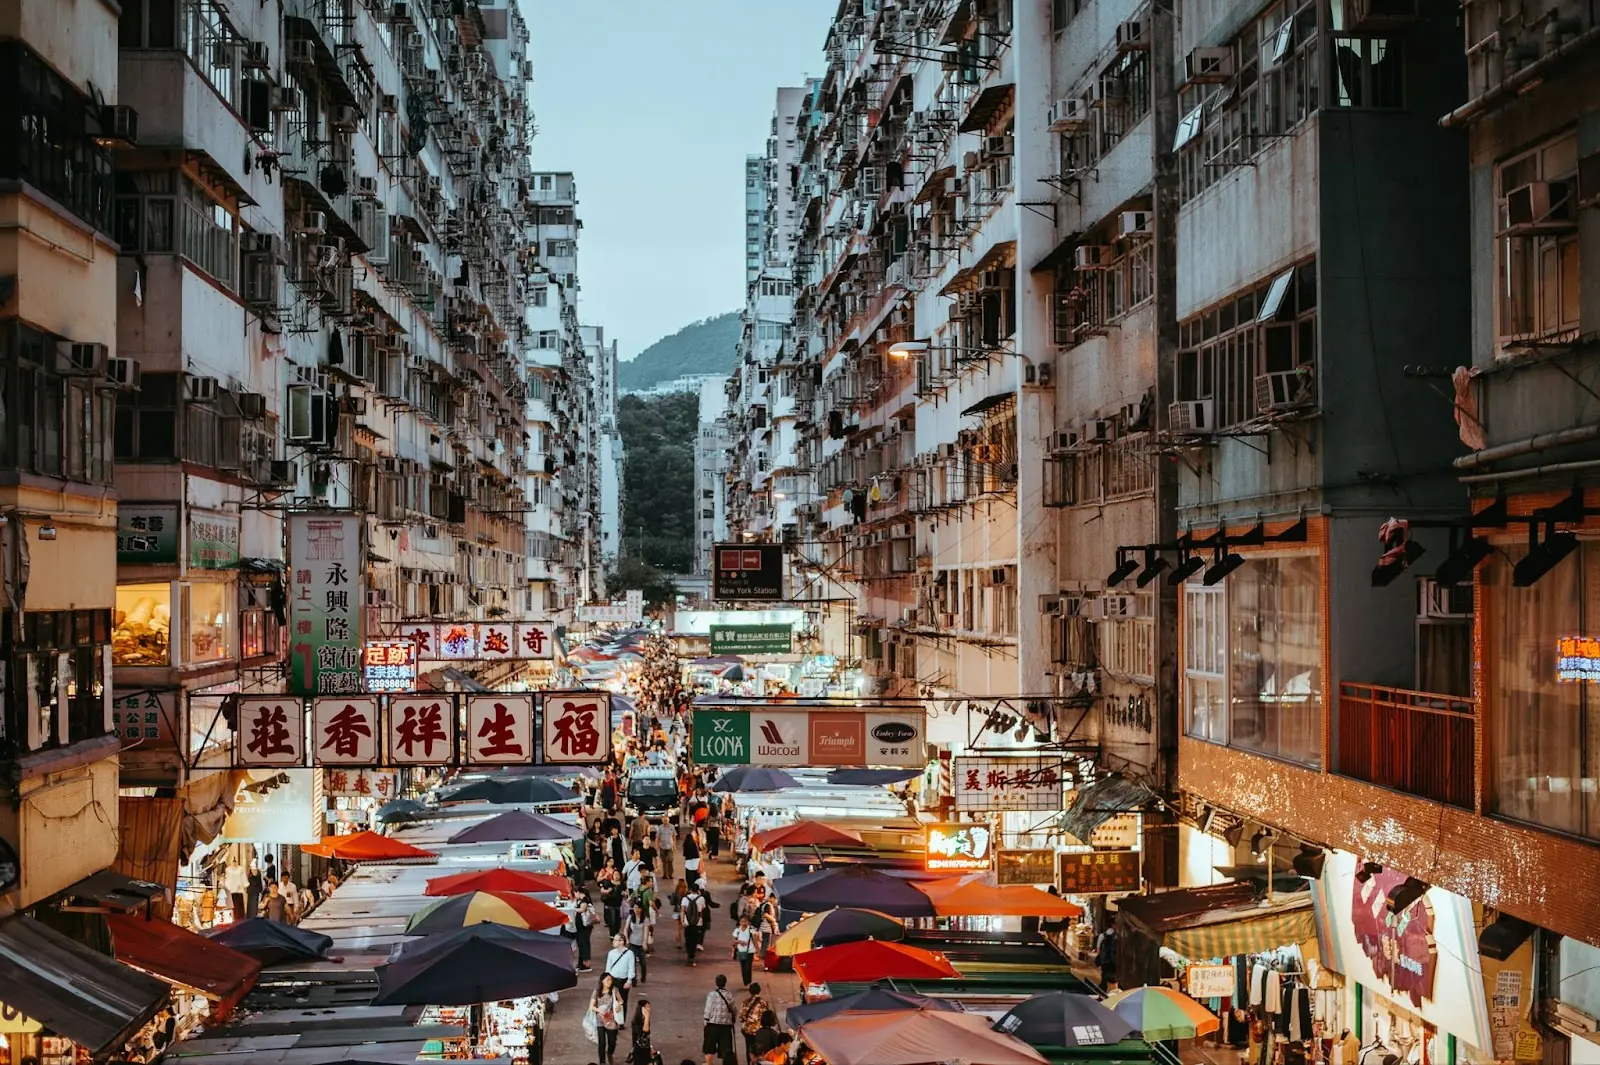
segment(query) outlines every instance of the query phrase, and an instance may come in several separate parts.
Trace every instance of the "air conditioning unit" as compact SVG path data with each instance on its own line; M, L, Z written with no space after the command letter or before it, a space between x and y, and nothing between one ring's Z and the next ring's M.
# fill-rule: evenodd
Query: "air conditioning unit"
M1076 430L1066 430L1049 434L1049 448L1054 451L1066 451L1075 450L1078 446L1081 434Z
M269 104L271 110L279 112L299 111L302 106L300 90L296 85L282 85L270 87Z
M77 376L103 376L107 373L108 346L98 343L86 343L67 341L57 341L57 361L62 373Z
M1085 128L1089 121L1089 114L1082 97L1070 97L1057 100L1051 105L1048 114L1049 132L1074 132Z
M302 234L309 235L322 235L326 233L327 222L325 214L320 211L306 211L300 217L299 229Z
M1148 26L1144 20L1137 19L1120 23L1117 28L1116 37L1116 45L1119 51L1147 50L1150 46Z
M1087 442L1095 444L1108 444L1115 441L1117 434L1117 427L1115 419L1093 419L1085 423L1084 434Z
M1004 567L995 567L988 570L987 581L988 586L1005 586L1008 582L1008 570Z
M1235 64L1233 49L1226 47L1208 47L1193 49L1186 57L1185 63L1187 84L1225 83L1233 77Z
M1255 398L1258 411L1265 412L1286 411L1307 407L1313 403L1311 373L1296 370L1272 372L1258 375L1255 380Z
M940 444L938 454L941 459L947 459L953 457L956 449L955 444L947 442Z
M956 177L945 178L944 193L946 197L957 197L961 195L963 190L963 179Z
M247 40L243 42L240 51L240 60L243 67L249 69L267 69L271 63L268 48L265 42Z
M273 460L270 465L269 482L278 485L294 485L297 480L296 464L293 460L285 459L283 460Z
M137 143L138 125L138 115L136 110L128 105L107 105L100 109L100 128L99 139L102 143L113 142L132 146Z
M1059 595L1048 595L1042 594L1038 597L1039 613L1044 616L1060 616L1063 602L1063 597Z
M1121 595L1113 594L1100 596L1097 601L1100 606L1099 612L1102 619L1107 620L1117 620L1126 619L1134 616L1135 608L1135 597L1131 595Z
M1153 214L1148 211L1124 211L1119 214L1118 239L1128 239L1136 237L1149 236L1153 231Z
M262 393L242 392L236 395L235 400L241 417L252 420L262 418L266 413L266 398Z
M1085 606L1088 601L1085 596L1062 594L1059 611L1061 617L1077 617L1086 616Z
M377 181L375 177L357 176L357 191L360 196L373 200L377 199Z
M395 0L390 6L388 21L392 23L402 23L409 22L411 18L411 4L406 0Z
M344 413L354 416L361 416L367 414L367 400L363 397L347 395L340 399L340 407Z
M183 379L185 400L192 403L213 403L217 400L218 388L218 380L214 377L190 375L186 374Z
M361 117L361 111L352 105L338 105L331 108L329 112L330 125L336 130L344 132L353 132L359 128Z
M1169 407L1169 425L1173 432L1191 434L1211 433L1215 430L1213 401L1208 399L1202 400L1185 400L1172 403Z
M1576 228L1573 182L1535 182L1510 190L1506 196L1508 232L1516 234L1553 233L1569 231Z
M1075 268L1079 270L1098 270L1107 269L1111 258L1108 247L1092 245L1080 245L1074 249L1074 258Z
M257 255L266 257L275 262L279 257L279 238L273 234L256 232L242 233L241 246L242 255Z
M313 42L307 38L296 38L288 41L285 59L286 64L293 66L299 66L314 65L316 61L316 52Z
M967 151L963 157L963 171L972 171L982 166L983 158L979 151Z
M107 360L106 371L107 379L121 388L134 391L139 390L141 374L140 364L137 360L129 358L112 358Z
M379 112L385 114L394 114L398 112L399 106L398 97L394 94L385 93L380 95L379 100Z
M985 136L984 141L984 154L991 157L1010 156L1014 153L1014 139L1012 135L1000 135L998 136Z
M1471 583L1449 586L1440 586L1431 578L1424 577L1418 580L1418 618L1424 620L1458 620L1471 619L1474 613L1473 590Z

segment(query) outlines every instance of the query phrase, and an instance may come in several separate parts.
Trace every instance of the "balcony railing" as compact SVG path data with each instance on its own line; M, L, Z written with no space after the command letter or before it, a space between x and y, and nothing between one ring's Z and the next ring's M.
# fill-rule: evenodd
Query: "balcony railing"
M1338 773L1437 802L1468 809L1474 807L1474 745L1475 713L1472 701L1450 696L1346 682L1340 682L1336 769Z

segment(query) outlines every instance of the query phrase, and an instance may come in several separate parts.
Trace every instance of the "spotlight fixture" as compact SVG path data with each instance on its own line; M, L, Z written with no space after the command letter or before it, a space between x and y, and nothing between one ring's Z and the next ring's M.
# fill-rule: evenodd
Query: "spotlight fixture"
M1271 830L1263 828L1254 835L1251 840L1251 850L1254 855L1261 855L1274 843L1277 837Z
M1484 927L1478 941L1480 954L1497 961L1506 961L1531 935L1534 929L1532 925L1508 914L1501 913L1495 920Z
M1321 848L1308 844L1302 844L1299 852L1292 860L1292 866L1296 874L1311 879L1320 878L1326 858L1325 852Z
M1381 524L1378 536L1384 549L1371 575L1372 587L1384 587L1391 583L1420 556L1426 551L1422 546L1410 538L1410 521L1392 517Z
M1202 556L1192 553L1186 548L1180 548L1180 558L1168 578L1169 585L1176 586L1181 585L1206 566Z
M1236 553L1228 552L1226 540L1219 539L1214 552L1212 565L1207 569L1202 578L1202 584L1207 587L1215 586L1245 563L1244 557Z
M1389 913L1398 915L1422 898L1429 888L1427 883L1415 877L1409 877L1389 893L1386 900L1386 907Z
M1241 821L1224 830L1222 834L1223 839L1233 848L1238 848L1243 839L1245 824Z
M1536 527L1530 525L1530 548L1528 554L1516 563L1513 570L1513 585L1517 587L1530 587L1548 573L1578 547L1577 537L1572 532L1556 532L1553 522L1546 522L1544 538L1540 541L1536 533Z
M1485 538L1468 535L1460 545L1453 545L1451 552L1440 564L1433 578L1437 585L1447 587L1458 585L1470 581L1477 566L1493 552L1492 544Z
M1372 876L1383 871L1383 866L1378 863L1369 861L1363 863L1362 867L1354 874L1354 878L1357 882L1364 883L1370 880Z
M1209 834L1220 812L1216 809L1203 803L1197 809L1197 819L1199 830L1205 834Z
M1140 562L1128 557L1124 549L1118 547L1117 554L1117 564L1115 569L1107 578L1107 588L1112 587L1121 583L1140 569Z
M1155 547L1145 547L1144 567L1136 577L1136 587L1143 588L1150 584L1164 571L1169 568L1170 563Z

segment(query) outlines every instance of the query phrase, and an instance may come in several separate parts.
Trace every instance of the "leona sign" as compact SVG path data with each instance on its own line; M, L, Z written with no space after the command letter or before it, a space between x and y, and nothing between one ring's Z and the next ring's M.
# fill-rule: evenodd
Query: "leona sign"
M864 708L860 711L826 708L800 708L782 702L736 708L696 708L691 715L694 761L700 764L786 766L921 766L925 763L923 710L919 709Z

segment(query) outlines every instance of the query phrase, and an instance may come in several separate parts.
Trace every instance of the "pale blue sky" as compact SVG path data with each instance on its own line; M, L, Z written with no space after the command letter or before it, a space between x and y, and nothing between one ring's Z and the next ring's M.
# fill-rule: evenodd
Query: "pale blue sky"
M533 143L534 168L575 172L584 226L579 243L580 311L584 324L603 325L625 359L686 323L741 306L744 286L744 158L764 151L776 88L823 72L823 40L839 0L521 0L529 22L534 65L533 106L539 132Z

